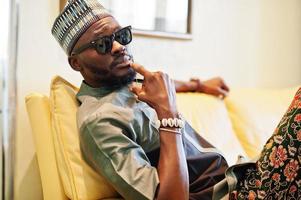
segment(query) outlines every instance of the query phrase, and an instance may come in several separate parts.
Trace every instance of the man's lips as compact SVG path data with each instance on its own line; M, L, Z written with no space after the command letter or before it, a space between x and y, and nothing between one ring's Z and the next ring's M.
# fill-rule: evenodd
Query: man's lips
M131 60L131 56L127 55L123 55L125 56L122 56L113 61L111 69L117 68L128 67L129 67Z
M117 69L122 68L126 68L124 67L129 68L130 66L130 61L127 61L123 62L119 64L115 65L116 70Z

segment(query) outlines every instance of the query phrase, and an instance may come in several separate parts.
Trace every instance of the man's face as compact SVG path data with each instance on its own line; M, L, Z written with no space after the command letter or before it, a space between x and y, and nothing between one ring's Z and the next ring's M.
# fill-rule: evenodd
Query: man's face
M69 62L73 69L80 71L85 80L86 83L93 87L108 86L117 86L124 85L130 82L134 79L136 72L130 67L131 57L126 47L115 41L113 43L111 52L104 54L100 54L93 48L89 48L78 54L73 56L69 56ZM78 41L73 49L73 51L97 38L110 35L114 33L122 28L114 18L110 16L103 18L92 25L81 37Z

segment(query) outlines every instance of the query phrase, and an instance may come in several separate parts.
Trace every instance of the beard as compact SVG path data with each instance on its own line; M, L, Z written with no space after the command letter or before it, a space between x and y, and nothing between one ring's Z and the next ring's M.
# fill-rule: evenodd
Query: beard
M90 72L94 74L96 81L101 85L105 87L115 88L119 88L127 85L133 82L136 76L136 72L131 68L128 69L127 73L123 75L119 75L115 74L112 70L113 69L109 70L107 68L103 69L101 69L98 67L92 64L87 64L86 62L86 67L88 68Z
M96 62L91 62L87 60L82 60L82 63L90 73L92 73L94 77L93 76L94 82L95 82L99 83L96 85L99 85L111 88L119 88L129 84L133 82L136 76L136 73L134 69L130 67L126 70L128 71L122 72L118 71L115 67L122 62L123 62L124 56L127 56L129 60L133 62L133 56L129 52L127 47L126 53L124 54L117 55L115 56L113 61L110 65L106 66L101 66Z
M123 76L119 76L111 75L107 77L100 79L99 82L106 87L119 88L127 85L133 82L136 76L136 73L131 67L128 72L128 73Z

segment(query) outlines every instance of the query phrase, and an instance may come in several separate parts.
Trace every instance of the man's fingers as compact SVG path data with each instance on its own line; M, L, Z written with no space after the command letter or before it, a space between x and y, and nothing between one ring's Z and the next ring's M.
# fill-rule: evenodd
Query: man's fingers
M221 99L224 99L227 95L228 97L228 92L220 88L218 90L219 95L218 93L218 97Z
M141 87L135 86L131 86L130 89L130 91L134 93L135 95L139 96L139 95L141 92Z
M224 81L222 83L222 89L223 89L228 92L231 90L229 88Z
M138 73L144 76L144 77L151 73L152 72L150 72L147 70L141 65L137 63L131 63L130 66Z
M132 86L130 87L130 91L131 91L136 95L139 100L144 101L145 101L146 97L145 91L140 88L142 87Z
M227 95L228 97L228 92L224 90L221 88L213 88L215 89L210 89L212 90L207 93L210 94L217 97L217 98L222 99L224 99Z

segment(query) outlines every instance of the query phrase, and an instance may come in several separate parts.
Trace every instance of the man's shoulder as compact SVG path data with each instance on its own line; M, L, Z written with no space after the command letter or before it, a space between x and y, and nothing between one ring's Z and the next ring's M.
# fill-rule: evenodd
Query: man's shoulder
M99 99L94 97L88 96L84 96L83 99L82 103L78 109L77 114L77 119L78 127L80 128L84 125L88 124L96 120L99 121L104 120L108 120L122 123L126 123L130 122L133 118L134 117L133 110L131 107L120 104L113 101L109 101L104 98Z

